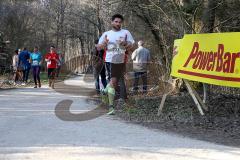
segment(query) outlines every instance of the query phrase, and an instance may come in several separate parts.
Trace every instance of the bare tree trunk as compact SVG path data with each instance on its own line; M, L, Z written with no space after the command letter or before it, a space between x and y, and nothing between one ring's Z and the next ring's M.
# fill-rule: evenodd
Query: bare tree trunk
M96 13L98 24L97 29L98 27L98 38L101 34L102 35L103 32L102 23L100 16L100 9L101 5L100 7L101 2L100 1L102 0L97 0L97 12Z
M81 50L82 55L85 55L84 45L84 41L82 36L79 37L80 42Z
M217 2L212 0L204 0L204 11L203 15L204 15L202 20L203 24L202 32L205 33L212 33L214 30L215 17L215 13ZM204 97L203 102L206 103L209 101L210 97L210 85L208 84L203 83Z

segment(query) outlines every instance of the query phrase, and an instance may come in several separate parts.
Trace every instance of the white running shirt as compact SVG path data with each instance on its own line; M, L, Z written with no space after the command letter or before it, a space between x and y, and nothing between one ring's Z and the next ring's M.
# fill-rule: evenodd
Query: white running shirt
M108 40L107 50L106 53L105 62L116 63L114 64L124 63L125 54L126 50L123 46L119 45L120 41L124 41L125 40L129 43L133 44L134 42L134 40L131 34L128 30L122 29L119 31L115 31L111 30L103 33L103 34L100 38L98 44L102 44L104 42L105 38L106 35Z

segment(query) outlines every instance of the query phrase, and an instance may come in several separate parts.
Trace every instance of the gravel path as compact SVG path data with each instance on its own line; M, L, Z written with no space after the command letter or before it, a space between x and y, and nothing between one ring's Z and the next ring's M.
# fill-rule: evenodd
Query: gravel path
M0 91L0 160L77 160L81 159L86 160L91 159L95 160L100 159L114 160L119 159L154 159L169 160L173 159L180 160L233 160L240 159L240 149L228 147L175 135L171 133L161 132L125 122L113 116L104 115L94 119L86 121L64 121L58 118L55 114L55 108L58 103L63 100L72 100L71 112L77 114L86 112L96 108L96 104L87 100L87 95L66 94L49 89L45 85L40 89L26 88ZM81 76L65 82L66 85L74 85L76 90L86 85L89 90L93 86L93 82L87 84L83 82Z

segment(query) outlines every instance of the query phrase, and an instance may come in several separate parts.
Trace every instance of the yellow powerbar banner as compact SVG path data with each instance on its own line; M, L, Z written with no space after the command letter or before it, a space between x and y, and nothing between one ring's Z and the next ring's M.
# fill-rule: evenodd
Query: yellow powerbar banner
M201 34L185 35L183 39L175 40L174 47L174 56L172 64L172 70L171 74L172 76L191 80L201 82L217 85L233 87L240 87L240 32L235 32L231 33L221 33Z

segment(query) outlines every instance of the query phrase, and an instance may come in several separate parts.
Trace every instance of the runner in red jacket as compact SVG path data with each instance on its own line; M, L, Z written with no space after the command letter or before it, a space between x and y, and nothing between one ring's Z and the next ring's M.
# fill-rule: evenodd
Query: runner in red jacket
M54 88L55 77L56 73L57 65L59 62L59 57L55 50L55 47L53 46L50 47L50 52L46 54L45 59L45 60L47 63L48 74L49 84L49 88L50 86L53 90Z

